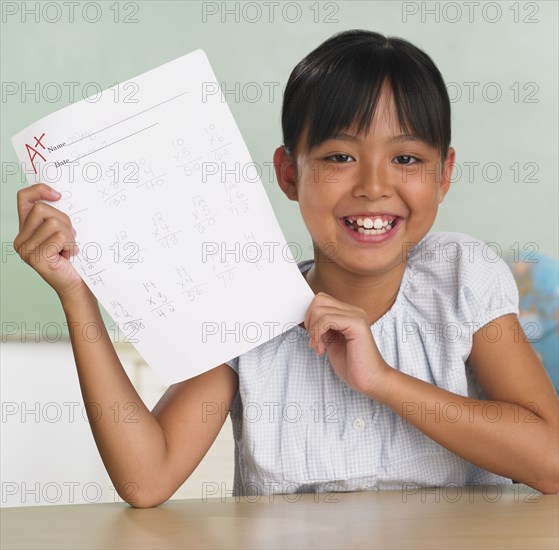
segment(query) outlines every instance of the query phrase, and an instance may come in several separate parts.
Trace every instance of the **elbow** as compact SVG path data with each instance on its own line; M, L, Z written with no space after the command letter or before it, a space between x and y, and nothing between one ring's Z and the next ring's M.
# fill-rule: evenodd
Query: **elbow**
M555 479L551 478L541 478L537 481L524 481L526 482L518 481L523 484L530 487L543 494L555 494L559 493L559 484L556 476Z
M518 482L530 487L543 494L559 494L559 449L546 446L539 448L537 455L532 457L532 461L530 465L530 470L526 469L522 474L515 478Z
M148 500L144 501L135 500L132 502L128 502L129 505L133 508L143 509L146 508L154 508L166 501L152 501Z
M559 482L557 476L557 472L554 477L548 479L542 480L540 484L534 486L534 488L544 494L559 494Z
M556 449L551 449L544 453L546 457L546 462L542 467L542 471L546 473L540 477L538 486L534 485L535 488L544 494L555 494L559 493L559 449L555 448Z
M148 495L141 496L137 496L132 498L124 499L132 508L154 508L168 501L167 497L160 498L160 497L155 498Z
M545 494L555 494L559 493L559 469L556 467L554 471L549 475L542 479L540 491Z
M128 504L133 508L154 508L166 502L173 493L164 493L160 491L139 491L137 490L132 493L123 494L119 492L119 496Z

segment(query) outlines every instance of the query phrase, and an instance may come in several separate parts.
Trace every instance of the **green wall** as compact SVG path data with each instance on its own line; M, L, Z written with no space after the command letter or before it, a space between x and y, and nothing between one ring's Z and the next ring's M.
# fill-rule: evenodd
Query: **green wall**
M254 160L261 165L271 162L274 148L281 143L280 113L283 88L295 63L333 33L352 28L364 28L407 39L426 51L434 60L446 80L453 103L453 140L462 173L446 198L433 229L465 232L483 240L497 242L505 252L511 247L535 246L541 252L557 257L557 208L558 200L557 145L557 2L494 2L466 5L460 2L400 2L392 1L280 2L273 8L274 2L97 1L79 3L71 19L67 2L2 2L1 68L2 90L1 153L2 157L1 214L2 263L1 314L4 335L15 327L65 321L55 293L10 250L17 231L16 191L25 184L19 176L5 174L16 158L9 139L28 124L71 103L68 82L77 82L75 101L81 99L83 87L92 81L104 89L199 48L205 49L218 79L229 90L240 89L238 101L230 92L227 100ZM310 254L310 242L295 203L291 203L281 194L273 178L262 178L287 240L298 242ZM249 83L257 83L262 91L261 99L254 102ZM22 98L21 91L39 89L39 99L31 92Z

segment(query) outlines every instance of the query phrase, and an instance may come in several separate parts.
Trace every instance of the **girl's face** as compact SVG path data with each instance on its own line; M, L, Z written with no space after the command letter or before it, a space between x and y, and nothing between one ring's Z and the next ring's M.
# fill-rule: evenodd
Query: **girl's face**
M315 246L315 261L334 262L349 271L363 275L379 274L389 271L406 260L406 253L427 234L434 222L438 208L448 190L455 154L451 147L445 165L441 167L440 152L422 141L404 136L398 122L392 96L385 91L379 100L375 117L367 135L358 135L351 129L336 137L323 142L308 153L298 153L296 166L283 147L278 148L274 159L280 186L290 199L298 201L303 218ZM300 143L307 142L305 132Z

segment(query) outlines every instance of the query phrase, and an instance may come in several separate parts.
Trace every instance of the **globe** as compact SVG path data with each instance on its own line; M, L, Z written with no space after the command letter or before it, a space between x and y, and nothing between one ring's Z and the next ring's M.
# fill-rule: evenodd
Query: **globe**
M515 279L519 292L519 319L528 340L538 355L548 373L556 390L559 395L559 261L542 254L531 251L524 251L520 254L503 257L510 269Z

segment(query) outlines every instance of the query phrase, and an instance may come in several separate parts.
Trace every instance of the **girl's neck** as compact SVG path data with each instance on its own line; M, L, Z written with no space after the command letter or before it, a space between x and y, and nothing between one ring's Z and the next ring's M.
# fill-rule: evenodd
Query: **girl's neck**
M390 310L396 300L406 267L403 261L390 270L375 276L365 277L343 270L339 265L333 262L316 261L311 267L304 275L307 282L315 294L319 292L324 292L341 301L365 309L370 326Z

